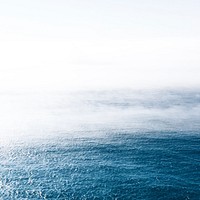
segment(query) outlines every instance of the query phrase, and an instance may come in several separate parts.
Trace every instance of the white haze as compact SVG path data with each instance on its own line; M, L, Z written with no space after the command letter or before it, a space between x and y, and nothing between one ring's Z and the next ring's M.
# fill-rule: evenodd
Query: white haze
M144 132L152 132L162 134L162 131L177 131L185 133L195 132L199 130L200 108L199 102L200 96L198 92L194 91L170 91L148 90L144 91L128 90L120 90L110 91L69 92L45 92L40 93L24 92L14 94L12 93L1 93L0 106L1 113L0 117L1 125L0 143L5 144L19 140L33 141L39 139L41 140L59 136L71 137L96 137L111 133L116 131L120 133L130 131L137 134Z
M199 56L200 52L197 48L199 41L192 40L183 42L179 39L178 41L172 40L163 40L155 39L151 41L124 40L122 41L87 41L74 43L70 41L40 41L35 42L31 41L13 41L1 42L1 61L0 86L1 90L34 89L38 90L43 89L51 90L62 89L72 90L76 89L98 89L121 88L125 87L134 88L169 87L192 87L199 86Z
M200 88L200 28L199 24L200 18L200 2L196 0L179 0L173 1L151 0L134 1L130 0L116 1L112 0L104 1L60 0L56 1L48 0L2 0L0 4L0 131L0 141L9 141L20 136L26 137L34 135L45 137L51 133L55 134L81 130L81 135L86 130L95 130L98 126L108 128L117 128L128 127L136 129L170 129L174 130L183 128L188 129L196 129L199 115L199 106L195 104L192 108L188 110L188 105L180 106L173 106L167 109L159 108L149 108L138 106L123 110L118 108L101 105L96 107L81 102L88 99L87 95L95 93L86 93L84 98L72 92L77 91L109 91L130 89L123 96L128 96L130 91L137 96L133 91L144 90L154 91L158 89L163 90L167 88L174 89L179 88L190 89ZM113 97L113 103L121 96ZM144 100L150 96L143 95Z
M150 1L146 0L142 1L115 1L111 0L107 1L82 1L78 0L72 1L49 1L43 0L39 1L21 0L18 1L10 0L0 2L0 28L0 89L5 91L8 90L14 91L19 90L66 90L124 88L187 87L198 87L200 83L199 79L200 69L200 40L199 36L200 32L199 24L200 16L199 12L200 6L199 1L194 0L188 1L184 0L168 1Z

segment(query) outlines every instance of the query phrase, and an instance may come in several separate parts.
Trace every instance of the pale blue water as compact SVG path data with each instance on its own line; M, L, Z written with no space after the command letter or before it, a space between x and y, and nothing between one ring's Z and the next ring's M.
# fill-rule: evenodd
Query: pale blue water
M105 92L91 92L74 94L73 98L63 94L52 95L48 96L34 95L29 96L22 94L17 96L1 94L2 98L8 99L12 104L26 98L27 105L16 104L17 110L26 110L21 113L22 118L26 117L27 126L19 125L16 117L14 125L19 127L11 131L7 126L0 130L11 132L26 132L19 137L14 137L0 143L0 199L139 199L143 200L172 199L182 200L191 199L196 200L200 199L200 106L200 93L196 91L163 91L151 92L117 91ZM27 111L27 107L31 105L33 109Z

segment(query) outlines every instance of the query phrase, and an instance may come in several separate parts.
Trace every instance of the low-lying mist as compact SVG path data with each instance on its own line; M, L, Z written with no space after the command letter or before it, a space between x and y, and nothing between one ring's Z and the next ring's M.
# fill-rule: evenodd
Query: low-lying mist
M1 141L11 141L17 139L40 138L55 137L59 135L70 137L88 137L92 136L97 137L102 134L109 134L109 130L124 131L140 132L157 131L155 130L163 131L167 130L174 131L195 131L200 129L200 94L198 90L126 90L85 91L75 92L53 92L39 93L33 92L9 93L1 93L0 104L1 112L0 116L1 126L0 135Z

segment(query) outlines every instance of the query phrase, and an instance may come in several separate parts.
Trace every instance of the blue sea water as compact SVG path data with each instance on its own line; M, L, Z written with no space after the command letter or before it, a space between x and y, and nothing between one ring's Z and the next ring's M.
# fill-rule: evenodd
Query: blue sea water
M197 90L181 91L138 91L125 90L121 91L81 92L74 94L19 94L1 94L4 113L10 124L2 123L1 130L0 155L0 199L123 199L160 200L171 199L184 200L191 199L196 200L200 199L200 94ZM18 123L24 119L24 123ZM12 124L12 129L8 126Z

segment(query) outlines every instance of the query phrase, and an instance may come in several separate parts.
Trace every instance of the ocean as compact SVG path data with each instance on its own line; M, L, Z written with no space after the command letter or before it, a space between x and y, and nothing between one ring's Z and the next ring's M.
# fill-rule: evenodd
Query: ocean
M121 90L62 92L5 92L0 94L0 178L0 199L97 199L118 199L153 200L196 200L200 199L200 90L195 89L159 90L138 90L124 89Z

